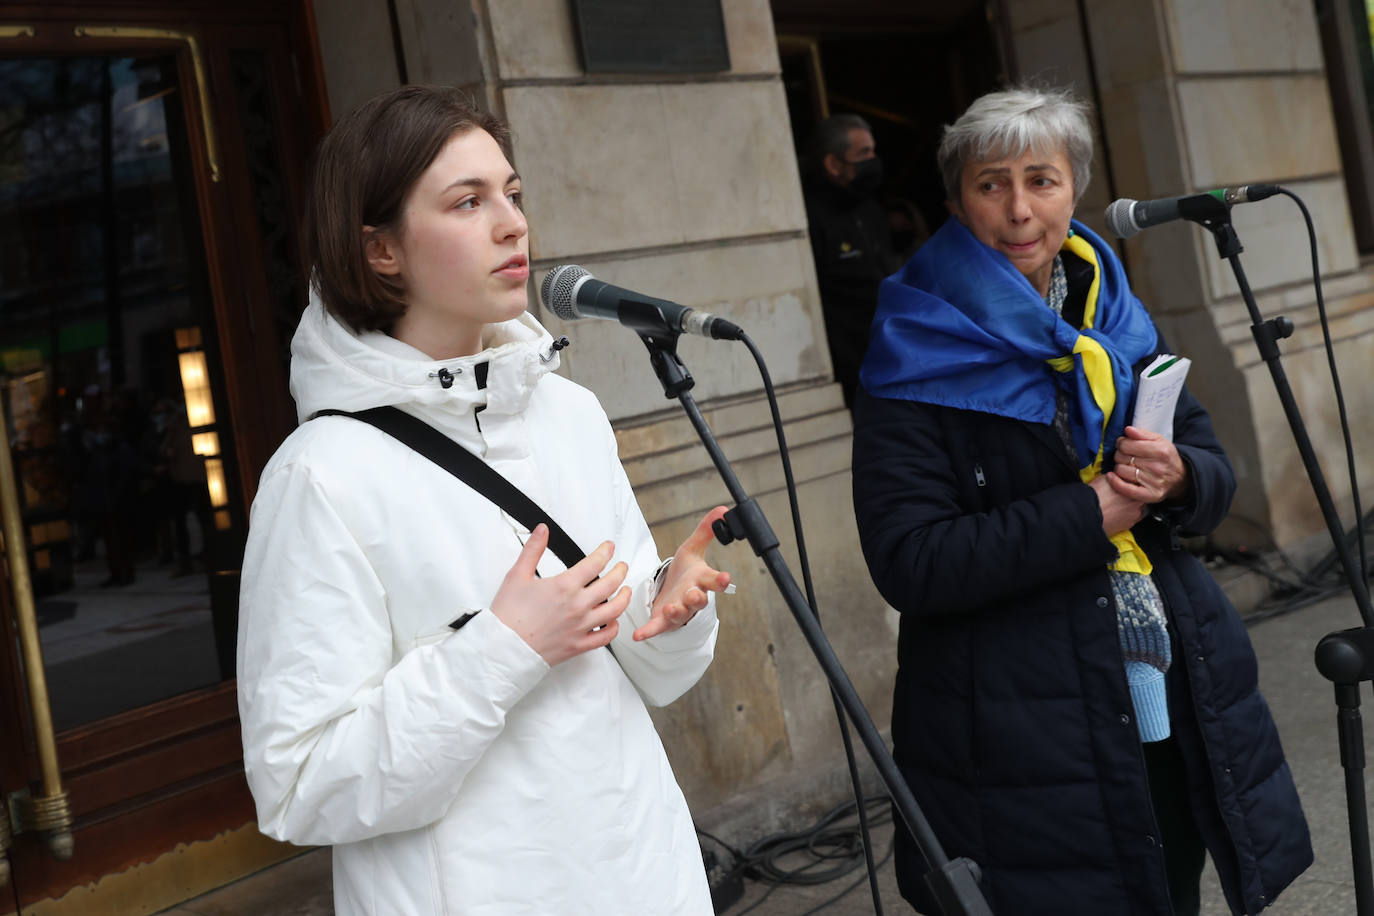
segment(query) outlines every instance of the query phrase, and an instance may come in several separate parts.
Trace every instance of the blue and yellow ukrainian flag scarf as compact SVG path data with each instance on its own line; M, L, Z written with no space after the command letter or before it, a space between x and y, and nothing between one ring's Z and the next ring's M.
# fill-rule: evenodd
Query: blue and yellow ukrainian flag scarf
M1082 481L1089 481L1101 474L1104 451L1122 434L1134 382L1133 363L1154 351L1158 335L1146 310L1130 290L1119 259L1106 243L1076 220L1062 248L1093 266L1094 276L1085 306L1083 330L1073 327L1052 311L1026 278L1003 255L977 240L961 222L951 217L899 271L882 282L868 351L859 376L864 388L873 395L965 409L1048 425L1053 424L1058 386L1069 391L1070 423ZM1121 554L1112 569L1149 574L1151 564L1128 530L1111 538Z

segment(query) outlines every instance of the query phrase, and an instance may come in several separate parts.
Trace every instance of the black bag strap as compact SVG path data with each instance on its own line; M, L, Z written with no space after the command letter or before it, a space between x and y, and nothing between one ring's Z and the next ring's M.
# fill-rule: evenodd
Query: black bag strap
M549 548L569 569L587 555L544 510L498 472L472 453L427 423L392 406L382 406L356 412L329 409L318 411L315 416L347 416L369 424L397 439L468 485L532 531L541 521L549 529Z

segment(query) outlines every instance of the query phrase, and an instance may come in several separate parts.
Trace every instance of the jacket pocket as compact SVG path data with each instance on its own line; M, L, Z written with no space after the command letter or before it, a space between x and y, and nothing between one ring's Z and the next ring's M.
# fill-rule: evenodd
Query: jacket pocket
M962 501L967 511L987 511L998 507L1010 501L1009 463L1006 456L983 452L963 457L956 468Z

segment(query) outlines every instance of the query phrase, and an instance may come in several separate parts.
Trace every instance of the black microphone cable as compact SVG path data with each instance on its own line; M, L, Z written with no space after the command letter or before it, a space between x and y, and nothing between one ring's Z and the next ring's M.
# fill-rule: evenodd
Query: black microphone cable
M1307 229L1316 305L1336 401L1351 488L1351 496L1355 514L1354 537L1358 546L1358 574L1368 583L1369 577L1364 527L1372 520L1365 517L1362 508L1351 432L1324 299L1315 227L1309 210L1300 197L1288 189L1278 185L1276 192L1290 198L1301 211ZM1297 581L1280 582L1267 571L1256 567L1262 563L1237 552L1219 552L1224 559L1240 562L1271 579L1277 587L1267 598L1258 603L1254 612L1246 615L1247 622L1253 623L1290 613L1343 591L1347 587L1343 571L1339 569L1339 553L1334 546L1305 573L1298 571Z
M757 365L768 401L779 449L804 585L810 610L819 624L820 618L805 542L796 487L782 421L773 384L764 357L755 343L746 333L741 332L739 338L749 350ZM832 687L831 696L837 716L855 799L854 806L856 810L875 914L883 916L875 862L873 858L866 799L863 790L849 728L843 708ZM853 862L845 865L845 871L853 867Z
M766 836L756 841L745 850L740 850L698 827L697 833L731 853L736 863L731 874L741 874L769 884L768 889L757 899L738 910L726 910L733 916L744 916L758 908L782 886L817 886L835 881L855 870L864 854L864 848L855 825L849 822L859 813L857 804L851 800L837 805L808 827ZM871 817L870 825L879 826L892 822L891 796L882 794L864 798L865 815ZM806 914L817 913L838 901L864 882L866 876L860 876L837 893L807 910ZM893 847L890 843L878 866L886 864L893 854Z
M1359 573L1365 581L1369 580L1362 513L1352 439L1329 326L1318 263L1318 249L1313 220L1305 203L1293 192L1280 186L1276 191L1294 201L1303 215L1308 233L1317 307L1334 390L1345 448L1355 514L1359 564Z

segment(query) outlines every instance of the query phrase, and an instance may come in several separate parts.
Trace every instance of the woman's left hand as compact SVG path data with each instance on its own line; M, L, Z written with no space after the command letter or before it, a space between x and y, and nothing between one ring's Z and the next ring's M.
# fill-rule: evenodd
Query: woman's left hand
M1123 495L1145 503L1156 503L1186 496L1189 487L1187 468L1173 443L1157 433L1127 425L1122 436L1116 440L1115 468L1105 475L1113 488Z
M696 529L678 549L669 567L663 584L653 604L650 620L633 632L633 640L640 641L667 631L683 627L708 603L708 591L723 591L730 585L730 573L715 570L707 564L704 556L706 548L714 539L712 524L726 514L726 507L720 506L712 510L701 520Z

